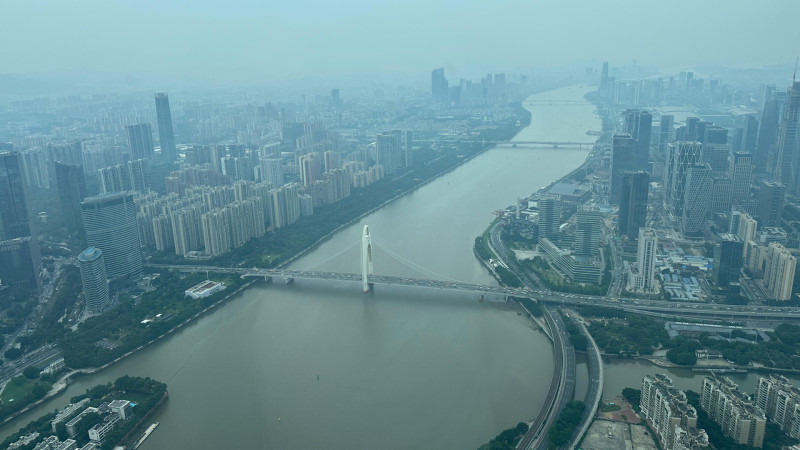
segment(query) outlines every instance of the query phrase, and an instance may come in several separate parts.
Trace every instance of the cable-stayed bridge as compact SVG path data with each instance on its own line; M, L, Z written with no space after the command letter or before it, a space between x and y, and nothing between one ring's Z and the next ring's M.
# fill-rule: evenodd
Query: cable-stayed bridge
M363 292L369 292L374 285L389 285L433 288L443 290L471 293L482 299L504 301L507 296L517 296L532 297L533 293L528 290L463 282L427 269L412 262L393 251L373 241L368 226L365 226L360 240L328 258L301 269L275 269L207 266L201 265L166 265L150 264L149 267L161 267L175 269L185 272L197 273L208 272L235 274L245 277L260 277L287 282L298 280L320 280L361 282ZM387 262L393 261L415 273L406 276L374 274L374 262L376 254L388 257ZM352 273L324 270L331 266L335 267L352 266L354 250L360 253L360 273Z

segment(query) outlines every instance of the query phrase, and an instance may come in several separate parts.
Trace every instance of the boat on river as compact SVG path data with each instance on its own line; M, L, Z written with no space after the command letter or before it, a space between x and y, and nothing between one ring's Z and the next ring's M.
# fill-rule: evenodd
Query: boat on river
M139 448L139 447L159 425L160 424L159 422L155 422L148 427L142 436L135 444L132 448L134 450Z

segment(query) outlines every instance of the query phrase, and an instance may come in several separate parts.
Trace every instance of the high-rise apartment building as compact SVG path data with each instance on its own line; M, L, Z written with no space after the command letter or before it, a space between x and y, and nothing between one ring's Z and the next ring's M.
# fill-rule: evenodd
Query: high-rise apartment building
M720 424L724 434L740 444L761 448L763 444L766 424L766 418L762 410L757 407L751 400L749 396L739 390L737 385L728 378L712 376L703 378L700 401L702 408L707 412L710 419Z
M133 194L129 192L119 192L88 197L81 203L82 215L86 239L89 246L99 248L102 252L104 258L106 273L109 279L139 276L142 272L142 259L136 215L136 207L133 200Z
M81 253L78 257L82 282L87 309L92 313L100 313L106 310L110 305L108 284L102 251L94 247L89 247Z
M755 236L757 228L757 221L746 212L739 210L733 210L731 213L731 220L729 229L729 233L738 235L744 243L755 239Z
M70 233L79 233L83 232L80 202L87 196L87 192L84 173L81 166L56 162L55 169L60 205L64 220L65 226Z
M615 134L612 138L612 148L611 169L609 195L609 204L619 204L622 190L623 176L626 171L634 171L636 166L634 156L636 150L635 141L630 134Z
M300 172L300 179L304 186L309 186L321 178L323 170L322 169L322 162L315 152L299 156L298 164Z
M260 180L263 182L268 182L274 188L278 188L283 185L284 177L282 162L279 158L264 157L260 159L260 172L261 176Z
M126 126L126 129L131 157L132 160L141 159L149 159L153 157L154 153L154 147L151 128L150 124L144 123L132 125Z
M167 93L155 93L155 99L159 137L162 158L167 161L174 161L178 158L175 140L169 100Z
M396 174L403 163L403 153L401 147L401 134L399 130L391 130L378 133L376 137L376 163L383 166L386 174L391 175Z
M642 414L648 422L655 433L661 447L667 450L682 450L708 446L708 437L705 431L697 428L697 413L694 407L689 404L684 392L675 388L670 378L664 374L657 374L653 375L645 375L642 380L642 388L640 404Z
M649 186L649 177L647 172L641 171L635 172L627 172L623 173L618 222L619 234L628 236L629 239L634 239L638 236L640 227L644 227L646 223Z
M781 244L774 242L767 247L763 284L769 298L774 300L785 301L791 299L794 278L796 266L796 258Z
M768 419L779 426L789 436L796 439L800 438L800 392L785 376L774 374L766 376L759 376L756 392L754 396L756 404L765 414Z

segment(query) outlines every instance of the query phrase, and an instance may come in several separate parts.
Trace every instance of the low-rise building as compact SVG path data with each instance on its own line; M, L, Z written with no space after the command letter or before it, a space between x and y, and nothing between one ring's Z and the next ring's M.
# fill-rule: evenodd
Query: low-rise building
M51 428L54 433L57 432L56 428L58 424L64 421L73 414L86 406L89 402L89 398L85 398L75 403L71 403L66 406L61 410L59 411L51 422Z
M99 443L102 443L105 438L122 418L116 414L107 414L100 423L96 424L88 430L89 440Z

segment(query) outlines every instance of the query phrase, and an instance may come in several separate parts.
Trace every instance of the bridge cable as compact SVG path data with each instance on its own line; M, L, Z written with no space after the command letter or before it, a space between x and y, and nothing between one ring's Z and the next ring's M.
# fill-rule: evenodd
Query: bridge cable
M373 240L372 243L377 247L387 252L391 256L415 270L423 274L433 275L442 279L460 283L467 284L467 283L461 281L433 271L410 261L406 259L382 245Z
M361 244L361 237L357 241L342 250L338 253L320 262L297 270L302 271L307 271L318 268L323 265L340 256L345 252L350 250L357 245Z

